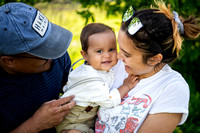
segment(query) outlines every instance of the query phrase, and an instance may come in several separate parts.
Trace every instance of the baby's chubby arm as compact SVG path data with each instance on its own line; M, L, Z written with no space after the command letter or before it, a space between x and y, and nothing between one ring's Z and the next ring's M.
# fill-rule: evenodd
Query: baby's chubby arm
M134 88L139 81L139 76L136 76L132 74L128 74L130 75L124 80L123 85L118 88L121 98L122 99L130 90Z

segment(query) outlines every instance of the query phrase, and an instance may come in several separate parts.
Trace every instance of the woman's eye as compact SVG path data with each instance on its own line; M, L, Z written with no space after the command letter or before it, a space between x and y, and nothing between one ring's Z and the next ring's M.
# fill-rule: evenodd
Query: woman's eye
M131 56L125 53L124 54L125 57L129 57Z
M97 53L102 53L102 50L98 50Z
M127 55L125 55L125 57L130 57Z

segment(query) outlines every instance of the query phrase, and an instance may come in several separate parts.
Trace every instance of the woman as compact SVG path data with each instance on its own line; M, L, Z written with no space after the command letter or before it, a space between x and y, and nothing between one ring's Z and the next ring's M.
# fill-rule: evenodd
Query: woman
M197 25L194 18L189 18L186 20L179 18L176 12L171 13L170 9L166 7L162 1L156 3L159 9L147 9L138 11L134 11L133 7L129 7L123 17L123 21L119 32L118 39L120 50L118 58L124 62L124 65L117 65L113 70L123 73L123 67L125 67L125 71L129 74L139 75L140 81L135 88L130 91L119 106L110 109L100 108L98 114L98 118L96 122L95 131L98 133L129 133L133 132L152 133L166 133L173 132L177 125L183 124L185 122L188 115L189 91L188 85L182 76L177 72L171 69L168 64L177 59L180 49L181 51L182 38L197 38L200 32L200 26ZM117 83L123 80L122 76L118 76ZM113 88L118 87L115 84Z

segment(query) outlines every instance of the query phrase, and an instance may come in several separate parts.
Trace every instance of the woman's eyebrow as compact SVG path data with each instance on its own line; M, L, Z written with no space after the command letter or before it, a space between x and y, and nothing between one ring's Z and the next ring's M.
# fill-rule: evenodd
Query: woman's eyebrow
M123 49L121 49L123 52L129 56L131 55L131 54L127 52Z

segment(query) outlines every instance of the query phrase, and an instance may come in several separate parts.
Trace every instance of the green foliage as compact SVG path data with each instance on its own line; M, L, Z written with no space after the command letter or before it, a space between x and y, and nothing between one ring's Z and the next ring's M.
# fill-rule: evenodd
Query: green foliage
M93 16L89 14L94 14L90 10L91 7L96 7L107 11L107 16L112 15L120 14L126 10L129 5L132 5L137 9L149 8L150 5L154 5L154 0L132 0L111 0L113 1L107 0L74 0L72 1L80 2L82 6L81 12L85 12L79 15L83 16L81 17L87 16L86 22L91 16L91 20ZM189 15L198 16L200 15L200 4L199 0L162 0L165 2L171 5L172 9L176 10L180 15L187 16ZM88 12L88 15L85 14L87 14Z
M40 2L49 2L53 0L1 0L0 2L0 6L6 4L6 3L15 2L21 2L31 5L33 5Z
M92 22L94 22L95 21L93 13L92 13L88 10L84 10L82 11L76 11L77 13L78 14L82 16L82 17L86 19L85 24L86 25L91 17Z

